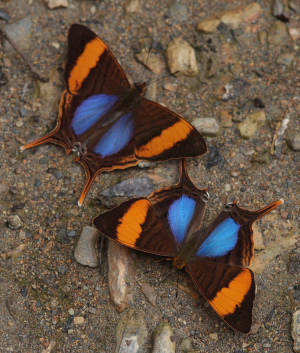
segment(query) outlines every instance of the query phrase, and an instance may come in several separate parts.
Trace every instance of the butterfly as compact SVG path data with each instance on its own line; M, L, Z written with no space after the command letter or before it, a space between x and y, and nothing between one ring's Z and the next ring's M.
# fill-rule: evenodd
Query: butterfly
M93 225L102 233L109 238L134 249L149 253L173 258L173 263L176 269L185 268L190 275L196 287L225 322L238 332L249 333L252 325L252 312L255 295L255 284L253 272L244 266L250 265L254 255L252 223L283 203L281 199L257 211L251 211L241 208L236 201L229 203L205 229L201 228L209 195L206 189L198 189L192 182L187 173L186 162L183 158L181 170L181 179L178 185L156 191L147 198L143 197L128 200L117 207L99 215L93 221Z
M162 161L174 158L199 156L207 151L206 143L200 133L184 119L170 110L158 104L143 97L146 90L147 82L141 83L131 86L123 70L107 45L93 32L85 26L78 24L72 24L69 30L68 37L68 51L65 69L65 79L66 89L62 94L57 125L53 131L44 137L21 147L22 150L46 143L53 143L63 146L68 153L77 152L78 156L75 161L81 163L85 169L87 180L78 204L82 204L94 180L99 173L116 169L124 169L138 164L140 160L155 161Z

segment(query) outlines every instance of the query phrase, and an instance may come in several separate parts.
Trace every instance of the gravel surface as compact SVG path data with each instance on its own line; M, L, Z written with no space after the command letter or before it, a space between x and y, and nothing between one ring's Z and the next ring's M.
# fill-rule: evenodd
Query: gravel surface
M300 73L300 7L296 1L288 1L274 10L272 1L257 1L261 9L255 15L248 13L237 23L237 14L230 12L222 21L213 33L204 33L197 30L199 23L216 15L250 3L245 1L183 0L174 7L174 1L62 1L69 6L51 9L43 1L25 0L10 0L1 3L0 24L2 29L9 23L21 23L21 31L12 34L14 40L24 51L34 67L50 79L47 84L37 80L17 54L6 45L0 46L0 201L0 352L97 352L101 353L118 352L120 328L131 308L143 323L142 346L137 352L152 352L155 333L164 323L172 331L178 352L244 352L293 353L291 330L292 315L300 305L299 195ZM97 268L84 267L74 260L74 249L82 229L91 225L92 218L126 198L101 196L101 191L124 180L147 177L156 189L176 183L178 179L178 161L170 161L142 168L133 168L101 174L93 185L82 208L76 205L84 184L84 171L61 147L48 144L21 153L20 146L50 131L55 125L60 95L63 89L63 68L67 47L66 39L69 26L75 22L88 26L107 42L132 81L152 80L158 77L135 60L135 56L153 40L153 53L164 59L166 50L173 39L181 36L194 49L199 71L195 76L169 76L149 86L151 98L182 115L205 133L209 151L205 156L188 160L189 174L194 183L201 188L208 187L211 196L204 224L212 219L222 208L224 203L237 199L242 207L255 210L281 198L285 200L285 204L258 222L258 231L262 234L264 246L256 255L254 267L258 289L254 309L254 334L246 336L233 331L212 310L201 295L195 302L191 280L183 270L178 277L169 261L157 262L158 257L132 251L131 304L123 313L118 312L110 300L108 285L107 243L103 245L101 266ZM155 305L149 301L141 286L145 282L155 289ZM211 124L200 122L201 118L210 118ZM167 66L162 65L162 75L168 74Z

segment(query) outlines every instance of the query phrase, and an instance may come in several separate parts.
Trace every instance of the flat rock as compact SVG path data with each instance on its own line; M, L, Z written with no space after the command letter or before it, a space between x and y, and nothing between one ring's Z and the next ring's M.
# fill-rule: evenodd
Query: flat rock
M171 19L177 22L182 22L187 20L189 14L187 6L179 2L176 2L172 4L169 9L168 14Z
M279 64L289 67L293 64L295 58L295 54L291 52L284 52L286 53L282 53L277 57L276 62Z
M14 43L20 51L25 52L29 50L31 46L31 35L32 23L30 19L26 18L24 18L15 23L7 24L4 28L4 30L9 37ZM8 41L4 40L3 44L5 53L8 54L16 53L16 52L11 46Z
M83 229L75 249L74 256L76 261L82 265L92 267L97 267L99 264L97 253L97 248L96 248L100 233L96 228L87 226L83 228Z
M166 53L167 60L170 72L174 73L178 71L178 75L193 76L197 75L199 71L197 62L195 52L193 48L187 41L180 37L177 37L170 42L168 47Z
M264 111L259 111L248 115L244 121L239 124L238 123L238 128L242 137L245 138L252 138L255 134L258 128L264 125L266 119Z
M294 311L292 322L292 337L294 341L294 344L293 349L295 353L299 353L300 351L300 309L295 312Z
M166 323L161 323L157 328L154 334L154 344L152 353L175 353L176 344L172 329L170 325Z
M267 39L268 43L272 46L278 46L282 44L285 44L289 37L288 32L286 25L282 22L280 21L276 21L270 28L267 35Z
M154 185L150 179L146 177L141 177L137 178L122 181L122 182L104 190L99 193L103 196L114 197L138 197L147 196L151 194L155 189Z
M209 136L217 136L219 133L219 126L218 121L214 118L197 118L192 121L192 124L201 134Z
M122 314L120 319L117 325L116 332L116 338L117 344L116 353L141 353L145 352L145 344L148 333L146 325L143 317L136 311L132 310L128 310Z
M68 1L69 0L44 0L49 9L53 9L61 7L66 8L69 6Z
M244 6L240 6L235 9L228 11L223 12L212 16L202 21L198 25L198 30L205 33L212 33L216 31L221 22L234 29L238 27L242 23L250 23L257 20L260 15L262 11L260 4L254 2Z
M132 296L130 292L130 288L128 284L132 281L127 279L131 276L130 270L133 266L133 262L131 252L132 250L118 243L113 241L109 241L108 252L108 260L109 268L108 275L109 289L112 302L115 304L119 311L124 311L132 301Z

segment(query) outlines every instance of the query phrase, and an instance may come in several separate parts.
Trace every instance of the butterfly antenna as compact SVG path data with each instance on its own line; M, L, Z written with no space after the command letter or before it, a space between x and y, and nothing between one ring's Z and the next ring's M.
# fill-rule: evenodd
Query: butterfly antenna
M11 38L4 30L0 29L0 34L4 39L8 41L13 48L19 55L25 63L32 73L34 77L43 82L48 82L50 78L42 76L33 66L25 54L20 51L17 46L17 45Z
M179 70L173 73L170 73L166 75L156 79L147 83L146 86L148 86L153 83L164 79L165 78L170 76L175 75L181 71Z
M149 47L146 60L143 64L144 64L144 70L143 68L142 78L141 82L144 82L144 76L146 71L147 65L150 55L151 49L152 51L153 42L152 42Z
M179 287L179 271L177 271L177 277L176 292L175 297L178 298L178 297L179 289L178 291Z

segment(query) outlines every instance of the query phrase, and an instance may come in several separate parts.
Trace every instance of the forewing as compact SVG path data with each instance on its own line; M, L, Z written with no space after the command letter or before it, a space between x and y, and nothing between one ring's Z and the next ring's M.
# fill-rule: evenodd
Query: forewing
M175 257L176 247L173 239L151 203L147 198L137 198L125 202L113 209L97 216L93 221L93 225L102 233L111 239L119 242L129 247L142 251L163 256Z
M180 116L168 109L152 101L142 98L138 109L135 113L136 130L135 133L135 154L138 159L156 161L160 161L174 158L187 157L192 157L204 154L207 150L206 144L202 136L193 126Z
M65 68L65 80L68 91L73 94L79 94L85 97L94 94L103 93L111 95L117 95L126 89L130 89L130 85L123 70L109 48L103 40L98 37L95 33L85 26L78 24L73 24L70 28L68 36L68 51L67 60Z

